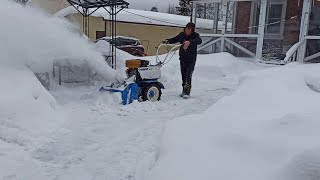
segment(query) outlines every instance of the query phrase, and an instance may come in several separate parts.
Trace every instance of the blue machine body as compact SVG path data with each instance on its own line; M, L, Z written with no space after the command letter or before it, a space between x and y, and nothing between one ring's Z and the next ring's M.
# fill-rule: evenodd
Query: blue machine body
M124 105L130 104L131 103L136 100L138 100L139 96L139 87L137 83L127 83L124 88L114 88L110 86L106 86L99 89L100 92L106 91L111 93L115 93L117 92L121 93L122 103Z
M121 87L119 88L115 88L111 86L105 86L99 89L101 90L98 91L102 92L106 91L112 93L117 93L117 92L121 93L122 103L124 105L130 104L136 100L140 99L139 98L140 88L143 88L149 85L150 84L158 84L159 87L163 89L164 89L164 85L156 80L147 80L145 81L135 82L127 83Z
M162 83L155 79L156 80L145 80L138 82L137 83L139 87L145 87L150 84L157 84L161 89L165 89L164 85Z

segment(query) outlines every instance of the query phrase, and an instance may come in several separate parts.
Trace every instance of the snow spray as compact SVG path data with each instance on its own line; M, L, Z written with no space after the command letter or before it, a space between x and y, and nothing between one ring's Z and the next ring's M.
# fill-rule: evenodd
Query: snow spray
M25 7L13 2L9 2L8 0L0 0L0 20L1 24L0 33L0 64L7 64L17 66L27 66L32 69L36 67L41 69L41 71L48 71L52 69L53 60L58 59L67 59L76 64L79 61L86 61L92 69L107 80L113 81L115 76L115 71L105 63L104 59L99 52L95 50L93 44L90 44L87 39L80 35L79 31L75 32L75 27L65 20L60 18L51 16L37 9L30 7Z

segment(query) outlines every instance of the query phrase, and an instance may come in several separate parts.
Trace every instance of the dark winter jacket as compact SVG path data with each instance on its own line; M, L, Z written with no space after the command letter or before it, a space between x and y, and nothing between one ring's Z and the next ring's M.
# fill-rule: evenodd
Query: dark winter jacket
M185 36L187 35L183 32L177 35L177 36L167 40L171 44L179 43L181 44L185 41L190 41L190 43L189 47L185 50L184 50L182 45L179 52L180 59L181 61L186 62L192 62L196 61L197 57L197 46L201 44L202 42L202 40L199 34L195 32L194 32L189 36Z

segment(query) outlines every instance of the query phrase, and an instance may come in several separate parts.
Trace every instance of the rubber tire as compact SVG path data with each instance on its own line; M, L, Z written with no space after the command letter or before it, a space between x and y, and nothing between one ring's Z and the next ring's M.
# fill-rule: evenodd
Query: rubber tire
M156 87L159 91L159 96L157 100L158 101L162 100L161 99L162 92L161 89L158 84L151 84L147 86L143 89L142 96L143 101L149 101L148 96L148 90L153 87Z

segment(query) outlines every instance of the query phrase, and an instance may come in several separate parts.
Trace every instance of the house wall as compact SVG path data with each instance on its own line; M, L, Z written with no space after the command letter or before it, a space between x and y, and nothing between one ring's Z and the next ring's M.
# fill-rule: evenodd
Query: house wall
M286 53L290 48L293 45L299 41L300 30L301 22L301 16L303 5L303 1L295 0L287 0L287 4L286 11L284 26L283 38L279 39L265 39L264 44L263 55L264 53L263 57L269 59L284 59Z
M301 20L301 16L303 5L303 1L293 0L288 0L287 3L286 15L286 19L284 27L284 45L290 45L294 44L299 41L300 30ZM296 17L294 16L298 16L297 18L293 18L291 17ZM297 3L301 2L300 3L300 4Z
M286 20L284 30L284 40L287 44L291 44L297 42L298 38L299 38L301 15L303 5L303 1L295 0L287 0L286 16ZM251 22L250 21L250 17L252 12L251 7L252 2L248 1L243 1L245 2L238 2L237 10L237 14L235 24L236 29L235 32L239 34L246 34L250 33L250 31L248 27L252 26ZM290 19L295 16L299 16L296 18ZM320 5L320 2L316 2L319 3Z
M165 26L157 25L141 24L125 22L116 22L117 29L117 35L133 37L141 40L142 45L144 45L147 55L156 55L156 47L165 39L170 38L175 36L182 31L182 27ZM107 21L105 22L102 17L95 17L91 16L93 17L89 17L89 37L92 41L97 39L96 34L97 31L105 31L105 26L107 31L106 35L110 37L110 22ZM69 19L74 23L75 23L79 26L79 30L83 32L82 19L82 15L77 14L66 17ZM200 29L197 31L209 33L210 30ZM164 54L168 50L163 50L159 52Z
M235 31L236 34L249 34L249 30L248 27L250 26L250 22L251 6L252 1L246 1L242 2L238 2L236 13L235 28L236 28Z
M117 35L119 35L133 37L140 39L145 48L147 54L150 55L154 55L156 54L156 50L159 44L164 40L175 36L180 32L182 31L182 27L170 27L166 26L150 25L143 24L125 23L117 23ZM110 31L107 30L107 35L110 35ZM161 52L163 53L166 51L162 50ZM107 28L109 25L109 23L107 23Z
M279 39L280 38L269 38L273 36L265 36L264 44L263 49L263 56L268 59L270 58L281 59L288 49L299 40L300 28L301 18L301 14L303 5L303 1L295 0L287 0L286 15L285 14L284 30L283 37ZM249 27L253 25L251 21L257 17L251 17L251 13L254 13L252 9L252 2L245 1L243 2L238 2L237 10L236 11L237 13L235 25L236 28L235 33L240 33L247 34L251 33Z

